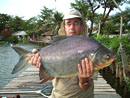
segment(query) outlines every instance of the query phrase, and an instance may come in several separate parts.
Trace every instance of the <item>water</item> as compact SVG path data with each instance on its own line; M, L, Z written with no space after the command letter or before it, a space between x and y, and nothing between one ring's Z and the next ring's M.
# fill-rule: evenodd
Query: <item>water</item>
M10 46L0 45L0 88L2 88L7 84L14 78L18 76L20 73L21 75L21 72L17 74L11 74L12 71L14 67L17 63L19 59L19 56ZM30 51L34 48L38 48L40 47L35 45L29 44L22 44L18 45L18 46L28 50Z
M116 88L116 92L123 98L130 98L130 91L127 90L127 87L124 87L120 85L119 78L115 78L117 77L113 74L112 73L110 70L105 72L102 71L101 73L104 79L106 79L107 83L111 85L115 90Z

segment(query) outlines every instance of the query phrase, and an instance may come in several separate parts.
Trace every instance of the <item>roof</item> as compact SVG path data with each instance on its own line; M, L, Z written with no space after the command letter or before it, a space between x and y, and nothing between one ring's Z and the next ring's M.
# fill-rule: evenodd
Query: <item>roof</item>
M13 35L27 35L25 31L18 31L12 34Z

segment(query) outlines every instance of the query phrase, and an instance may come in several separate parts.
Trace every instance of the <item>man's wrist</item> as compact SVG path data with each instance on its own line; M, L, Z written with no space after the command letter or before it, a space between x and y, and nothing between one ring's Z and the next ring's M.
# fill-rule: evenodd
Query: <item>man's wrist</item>
M80 84L85 85L89 84L90 83L90 79L83 81L79 81Z
M88 84L88 81L84 82L80 82L80 84L84 85L84 86Z

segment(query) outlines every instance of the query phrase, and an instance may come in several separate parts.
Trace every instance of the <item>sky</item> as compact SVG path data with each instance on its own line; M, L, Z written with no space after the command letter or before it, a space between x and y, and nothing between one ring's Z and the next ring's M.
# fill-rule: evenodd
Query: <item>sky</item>
M43 6L45 6L50 9L55 9L56 7L56 10L64 14L65 13L70 9L70 3L74 3L76 1L74 0L56 0L56 2L55 4L55 0L0 0L0 13L2 13L15 16L23 17L23 19L28 19L32 17L34 17L40 15L41 9L43 9ZM119 12L118 8L117 10L116 10L110 13L112 14L116 12ZM124 6L120 8L124 10L125 8Z
M55 0L0 0L0 13L4 13L5 14L17 16L24 17L24 19L28 19L35 16L40 15L41 9L43 9L43 6L45 6L50 9L55 9L56 7L56 10L64 14L65 12L66 14L66 11L70 9L70 3L74 2L76 0L56 0L56 2L55 4Z

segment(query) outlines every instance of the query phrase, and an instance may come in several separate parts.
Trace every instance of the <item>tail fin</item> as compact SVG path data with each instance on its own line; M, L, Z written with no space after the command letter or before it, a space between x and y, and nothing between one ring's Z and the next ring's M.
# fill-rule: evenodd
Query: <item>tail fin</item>
M12 72L12 74L14 74L18 72L24 68L24 67L28 65L28 61L30 60L32 56L31 52L28 51L22 48L13 46L12 48L18 53L20 57L19 61L15 66Z

